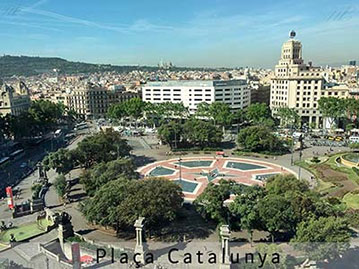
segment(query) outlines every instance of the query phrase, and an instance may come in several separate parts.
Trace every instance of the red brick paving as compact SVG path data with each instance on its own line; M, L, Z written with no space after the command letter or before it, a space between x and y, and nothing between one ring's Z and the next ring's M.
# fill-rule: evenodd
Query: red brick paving
M194 173L206 172L211 171L217 168L220 173L233 175L236 177L225 177L226 180L232 180L238 183L248 185L258 185L262 186L263 182L253 179L254 175L277 173L291 173L283 167L271 163L240 158L222 157L188 157L186 158L182 158L182 162L189 161L194 161L205 160L214 161L210 167L204 167L200 168L196 167L193 168L182 166L182 179L193 182L202 183L199 189L197 185L196 193L192 193L184 192L184 198L188 201L194 200L199 195L200 195L207 186L209 182L206 176L196 175ZM148 176L149 172L158 166L169 168L176 171L175 173L169 176L162 176L171 180L179 179L179 165L176 165L179 159L171 159L167 160L152 163L143 167L138 170L142 177ZM233 168L224 168L225 163L230 161L241 162L256 165L264 166L264 169L240 170ZM221 177L219 177L211 181L217 184Z

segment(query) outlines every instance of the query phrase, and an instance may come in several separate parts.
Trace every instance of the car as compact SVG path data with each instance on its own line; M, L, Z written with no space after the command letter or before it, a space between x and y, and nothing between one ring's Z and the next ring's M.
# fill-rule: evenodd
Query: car
M339 136L336 136L335 138L335 142L336 141L338 142L343 141L343 137Z
M359 137L357 136L350 136L349 139L350 142L353 143L358 143L359 141Z

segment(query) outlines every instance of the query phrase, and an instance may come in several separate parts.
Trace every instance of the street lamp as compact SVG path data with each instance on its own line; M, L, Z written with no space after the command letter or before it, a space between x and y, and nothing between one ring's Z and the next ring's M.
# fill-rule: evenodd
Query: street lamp
M180 168L180 183L182 180L182 167L181 162L182 160L180 156L178 159L178 161Z

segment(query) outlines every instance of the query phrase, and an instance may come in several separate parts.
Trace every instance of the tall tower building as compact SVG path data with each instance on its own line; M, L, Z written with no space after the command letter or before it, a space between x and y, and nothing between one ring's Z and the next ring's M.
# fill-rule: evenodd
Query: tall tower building
M293 30L290 34L290 39L282 45L281 56L279 61L275 68L275 73L271 80L270 106L274 117L277 113L279 108L284 107L294 108L297 111L301 118L302 124L309 126L315 125L317 128L322 122L322 118L318 109L318 105L317 101L321 98L324 81L321 69L317 67L313 67L311 63L305 64L302 57L302 46L301 42L295 39L296 34Z

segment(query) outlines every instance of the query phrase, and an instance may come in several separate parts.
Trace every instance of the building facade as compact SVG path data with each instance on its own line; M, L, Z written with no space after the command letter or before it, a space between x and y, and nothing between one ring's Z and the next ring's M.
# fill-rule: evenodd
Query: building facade
M69 108L73 110L85 119L92 119L101 118L105 116L108 110L111 105L125 101L135 97L139 97L138 93L131 92L127 92L123 89L112 89L112 90L90 83L85 83L85 84L71 91L67 96L66 104Z
M279 62L275 67L275 73L271 80L270 105L274 117L277 113L279 108L284 107L294 108L301 118L301 122L307 126L322 127L328 127L320 112L318 104L318 100L322 97L349 98L358 98L355 91L349 87L344 83L334 83L329 81L327 71L317 67L313 67L311 63L305 64L302 57L302 45L300 41L294 39L296 33L292 31L289 40L283 44Z
M23 112L27 111L29 108L31 103L30 99L29 90L25 84L21 80L13 86L8 85L0 81L0 115L4 115L9 114L16 116L20 115Z
M142 97L143 101L153 103L162 103L166 102L179 103L183 103L184 106L189 108L189 112L192 114L196 112L198 104L204 102L208 103L221 102L228 104L232 111L245 108L250 105L251 99L250 90L248 87L246 80L188 80L190 81L182 80L183 81L171 81L149 82L142 87Z
M275 67L275 72L271 82L271 92L270 105L273 115L277 113L279 108L284 107L294 108L301 118L302 124L310 126L314 125L318 127L322 124L322 117L318 108L318 100L327 94L323 90L325 81L322 74L322 70L317 67L313 67L311 63L305 64L302 57L302 45L300 41L294 39L296 33L292 32L289 40L282 45L281 57L279 62Z

